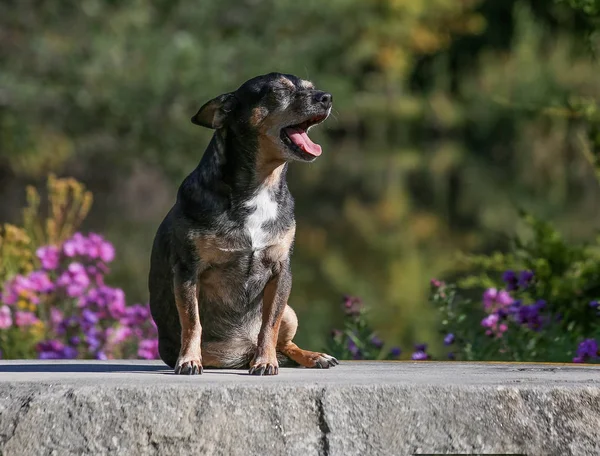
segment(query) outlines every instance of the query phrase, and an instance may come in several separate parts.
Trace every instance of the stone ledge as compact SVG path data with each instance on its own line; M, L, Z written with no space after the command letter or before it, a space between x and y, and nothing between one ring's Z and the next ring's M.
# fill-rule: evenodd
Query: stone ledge
M539 364L432 362L344 362L332 370L282 369L278 377L253 377L240 370L208 370L200 377L175 377L162 363L137 361L77 362L0 361L0 455L74 454L165 455L203 454L212 455L400 455L418 453L503 453L574 455L600 455L600 366Z

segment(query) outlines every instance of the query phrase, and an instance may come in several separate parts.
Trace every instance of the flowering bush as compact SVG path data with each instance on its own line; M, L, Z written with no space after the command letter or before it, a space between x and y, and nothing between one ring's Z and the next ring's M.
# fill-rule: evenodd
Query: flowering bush
M597 340L600 340L600 313L598 309L600 294L600 244L573 246L564 241L560 234L549 225L525 214L524 219L533 234L529 241L515 240L513 249L509 253L468 258L468 264L481 272L461 279L457 285L448 285L436 280L432 280L432 302L440 309L443 331L455 334L456 355L461 360L512 360L517 361L600 362ZM468 299L469 291L482 290L481 300Z
M114 247L100 235L75 233L60 246L51 245L38 248L36 254L42 267L27 274L17 274L5 283L0 296L0 346L4 358L30 358L36 356L42 359L94 358L98 359L138 357L148 359L158 358L158 346L155 327L151 319L148 305L126 305L123 290L105 285L104 278L115 255Z
M396 359L400 357L402 350L398 347L384 348L385 344L369 326L366 317L367 311L362 302L359 298L350 296L344 296L342 305L345 315L345 325L343 330L336 329L332 330L330 340L325 350L331 355L339 359Z
M12 359L37 357L47 359L92 358L100 359L141 357L147 359L158 358L156 329L151 319L148 305L126 305L123 291L106 285L104 279L115 256L114 246L101 236L93 233L86 236L76 231L89 212L93 197L84 185L72 178L59 178L49 175L47 185L47 203L42 208L40 194L32 187L27 187L27 205L23 211L23 227L5 225L0 232L0 357Z
M441 359L478 361L489 360L600 363L600 239L593 245L570 245L549 225L523 213L523 218L533 235L526 241L515 239L513 247L508 253L467 257L467 267L479 272L464 277L455 284L448 284L435 279L431 280L431 302L439 310L441 331L446 352L435 357ZM383 344L366 322L364 307L358 298L345 297L344 303L347 319L344 331L333 330L329 351L341 359L392 359L400 357L400 349L382 350ZM425 360L434 358L428 351L426 344L416 344L411 360Z

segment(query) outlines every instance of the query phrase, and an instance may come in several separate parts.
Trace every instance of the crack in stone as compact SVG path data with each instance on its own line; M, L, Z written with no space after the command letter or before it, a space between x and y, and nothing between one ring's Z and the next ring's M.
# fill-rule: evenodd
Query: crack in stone
M323 389L320 394L316 399L317 415L318 421L318 425L321 433L320 444L320 454L324 456L329 456L330 448L329 440L328 435L330 434L331 430L327 422L325 414L323 400L325 393L325 389Z
M27 415L30 405L34 398L38 394L34 393L30 393L25 399L21 405L14 419L12 433L4 443L4 447L14 438L17 432L18 427L23 418Z

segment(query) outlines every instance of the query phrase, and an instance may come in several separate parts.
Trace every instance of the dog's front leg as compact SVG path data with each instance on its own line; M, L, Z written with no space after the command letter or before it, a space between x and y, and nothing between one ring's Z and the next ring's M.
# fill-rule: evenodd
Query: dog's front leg
M265 287L263 295L262 323L258 338L257 349L255 356L250 365L250 369L249 373L255 375L278 375L278 363L276 355L276 347L282 316L290 294L292 279L288 260L280 266L274 275Z
M201 350L201 337L202 329L199 317L198 301L197 294L197 274L194 268L179 264L175 266L174 275L174 289L175 299L181 327L181 346L179 356L174 370L175 374L195 375L203 373Z

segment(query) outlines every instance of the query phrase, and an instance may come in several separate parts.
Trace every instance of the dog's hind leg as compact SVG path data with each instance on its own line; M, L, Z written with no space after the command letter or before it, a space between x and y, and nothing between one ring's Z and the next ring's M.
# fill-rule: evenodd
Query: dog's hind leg
M281 353L302 366L312 368L328 368L339 364L336 358L326 354L304 350L298 347L292 340L296 333L298 324L298 320L296 315L292 308L286 305L279 330L277 345L277 351Z

